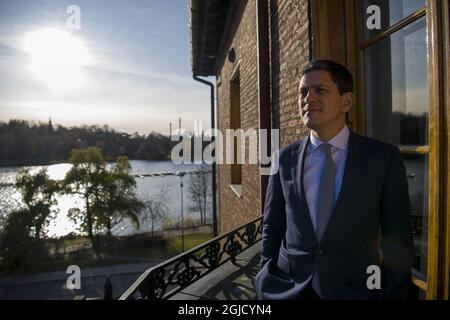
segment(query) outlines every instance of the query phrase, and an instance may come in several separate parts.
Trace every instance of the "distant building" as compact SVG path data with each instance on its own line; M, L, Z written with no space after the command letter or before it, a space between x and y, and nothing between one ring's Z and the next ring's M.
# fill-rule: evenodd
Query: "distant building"
M49 133L53 133L54 132L54 128L52 124L51 118L49 118L48 127L48 131Z
M229 128L255 128L280 129L280 147L284 146L306 135L307 131L300 121L297 105L300 70L312 59L329 58L345 64L355 75L357 105L349 115L348 124L354 131L399 145L408 172L417 257L413 281L419 298L449 298L450 258L450 198L449 149L450 72L448 66L450 59L449 2L436 0L360 0L298 0L294 1L270 0L190 0L191 57L194 76L216 76L217 126L223 132ZM259 165L219 165L217 173L219 233L224 233L262 214L267 177L259 175Z

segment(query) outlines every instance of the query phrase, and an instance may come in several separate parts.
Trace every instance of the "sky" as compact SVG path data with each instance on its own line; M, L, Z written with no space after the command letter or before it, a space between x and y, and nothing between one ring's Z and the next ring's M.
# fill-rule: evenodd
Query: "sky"
M96 125L107 125L116 130L131 133L147 134L153 131L168 134L170 121L177 129L178 117L182 117L182 128L193 130L194 121L202 121L204 130L210 127L210 88L192 79L190 61L188 0L161 1L157 0L58 0L0 0L0 121L8 122L11 118L47 122L51 117L52 123L65 126ZM80 15L75 11L66 12L70 5L78 6Z

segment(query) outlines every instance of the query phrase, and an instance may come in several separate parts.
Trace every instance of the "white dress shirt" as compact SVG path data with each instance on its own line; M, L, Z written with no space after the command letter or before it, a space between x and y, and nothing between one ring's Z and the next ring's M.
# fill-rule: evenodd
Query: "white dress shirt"
M318 211L318 207L320 196L319 191L322 169L324 165L326 156L326 148L318 148L323 142L314 136L311 131L310 136L310 142L307 147L303 172L303 183L306 199L314 229L316 231L315 219ZM331 154L335 167L335 204L337 201L342 185L346 162L349 137L350 133L346 124L343 129L333 138L327 143L331 145ZM312 277L312 285L316 292L322 297L322 293L320 287L320 283L319 276L316 269Z
M316 226L314 224L319 201L319 191L322 169L326 159L325 149L318 147L325 142L323 142L314 136L311 131L310 136L310 142L307 146L303 173L303 184L310 215L315 229L316 231ZM335 204L338 198L342 185L347 154L349 135L349 128L345 125L343 129L333 138L327 143L332 146L331 149L332 158L335 166Z

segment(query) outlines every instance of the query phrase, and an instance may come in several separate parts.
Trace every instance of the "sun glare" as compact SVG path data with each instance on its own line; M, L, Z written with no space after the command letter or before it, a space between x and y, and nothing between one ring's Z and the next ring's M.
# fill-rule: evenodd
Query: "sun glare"
M84 84L83 73L83 68L92 62L88 49L81 40L68 32L49 28L27 34L24 39L23 43L23 47L30 57L30 68L35 77L53 89L69 89Z

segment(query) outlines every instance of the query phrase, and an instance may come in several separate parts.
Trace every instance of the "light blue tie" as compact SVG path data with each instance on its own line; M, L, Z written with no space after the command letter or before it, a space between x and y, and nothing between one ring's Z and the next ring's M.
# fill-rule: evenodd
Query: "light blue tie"
M331 145L324 143L322 149L326 154L325 160L322 172L319 189L317 211L315 224L316 228L316 234L319 241L321 240L324 232L327 226L334 208L335 202L335 166L332 159L331 154Z
M327 226L335 205L335 167L331 155L331 144L321 144L322 150L326 155L319 186L317 210L315 218L316 235L318 240L320 241ZM323 298L323 296L320 284L319 275L317 269L313 272L312 281L312 286L318 295Z

